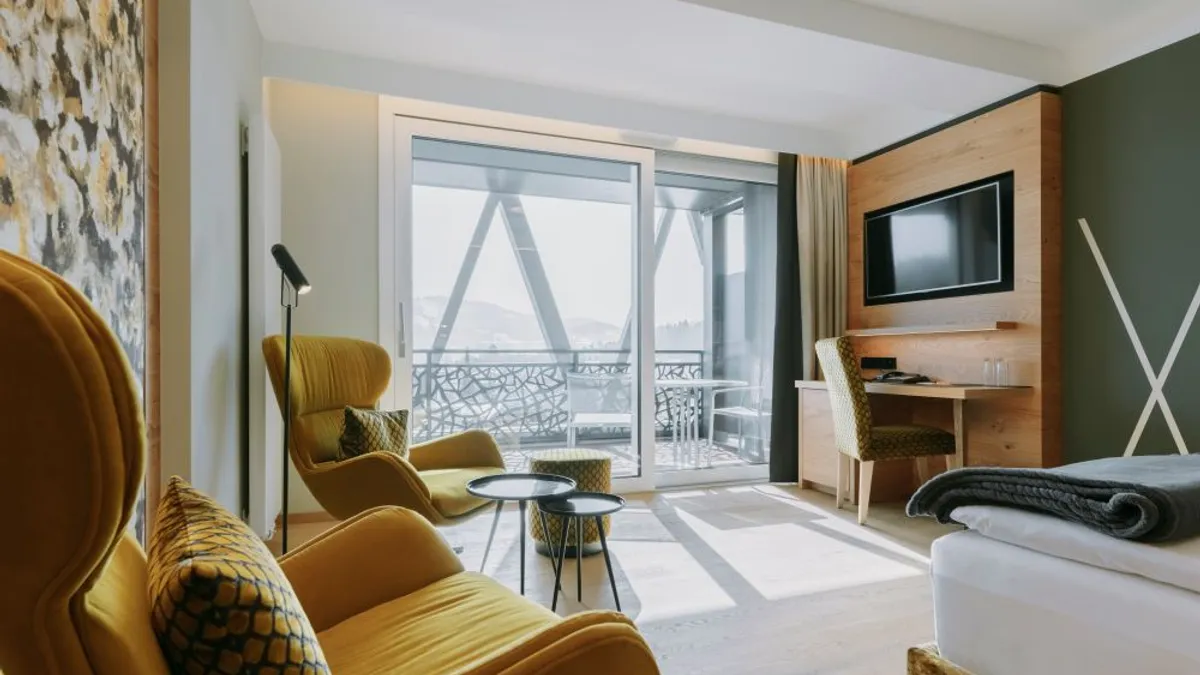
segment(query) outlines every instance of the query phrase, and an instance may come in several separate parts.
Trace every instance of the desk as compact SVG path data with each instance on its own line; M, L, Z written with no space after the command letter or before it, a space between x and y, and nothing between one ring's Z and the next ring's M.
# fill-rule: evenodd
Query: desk
M925 399L943 399L951 401L953 410L953 430L956 440L956 465L965 467L969 462L967 428L964 422L964 408L967 401L993 400L1029 395L1031 387L1008 387L962 384L906 384L875 382L864 382L865 387L872 400L873 423L878 424L908 424L913 422L904 407L888 406L883 403L888 397L905 397ZM833 441L832 414L824 381L796 381L798 400L799 475L801 487L809 484L830 489L836 484L837 451ZM873 496L881 482L885 484L885 495L893 498L911 491L913 462L896 460L880 464L890 465L890 476L877 476ZM919 462L916 466L922 474L924 468Z

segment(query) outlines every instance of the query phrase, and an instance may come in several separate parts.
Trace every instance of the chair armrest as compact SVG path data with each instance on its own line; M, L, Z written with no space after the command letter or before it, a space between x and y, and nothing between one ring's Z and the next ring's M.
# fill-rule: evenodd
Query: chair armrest
M437 518L428 487L422 480L411 463L390 452L374 452L337 462L325 462L318 464L303 477L323 507L331 514L340 519L349 518L369 509L381 506L399 506L411 509L432 519Z
M419 470L445 469L475 467L493 467L504 468L504 461L498 446L491 435L481 430L469 430L410 447L409 461Z
M571 616L528 637L497 655L465 671L464 675L610 675L617 672L623 675L657 675L659 671L648 645L629 619L622 614L608 611L590 611Z
M395 507L380 507L365 512L338 525L280 558L279 562L315 630L319 632L385 602L404 596L442 579L463 571L461 562L434 527L426 520L412 511Z
M759 391L763 388L759 386L740 386L736 387L717 388L712 391L714 396L722 394L735 393L743 393L755 391Z

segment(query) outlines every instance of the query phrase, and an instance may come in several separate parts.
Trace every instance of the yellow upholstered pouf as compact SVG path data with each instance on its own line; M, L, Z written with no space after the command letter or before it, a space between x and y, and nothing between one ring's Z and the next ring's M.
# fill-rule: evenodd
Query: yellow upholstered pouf
M612 460L610 454L602 451L577 448L567 448L539 452L530 454L530 472L545 473L567 477L575 480L579 491L611 493ZM539 553L548 556L547 538L542 526L540 513L535 502L530 510L530 532ZM600 538L594 521L590 520L584 528L583 555L592 555L601 551ZM557 516L546 515L551 544L557 548L561 539L561 521ZM567 545L567 556L573 558L576 536L573 527ZM606 515L603 519L606 536L611 530L610 517Z

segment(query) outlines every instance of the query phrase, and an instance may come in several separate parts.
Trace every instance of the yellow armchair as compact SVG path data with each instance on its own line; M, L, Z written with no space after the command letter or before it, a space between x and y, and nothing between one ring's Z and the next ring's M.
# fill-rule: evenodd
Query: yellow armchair
M408 461L385 453L374 453L336 462L345 406L374 409L391 378L391 358L378 344L347 338L302 336L292 338L291 404L292 430L289 452L299 474L320 505L336 518L345 519L377 506L392 505L412 509L439 525L470 514L488 503L466 493L466 485L471 479L504 472L504 462L494 439L484 431L472 430L411 447ZM285 344L282 336L270 336L263 341L263 353L278 401L282 402Z
M0 251L0 507L6 537L0 557L0 671L7 675L166 675L170 672L151 628L146 556L128 528L143 481L144 433L137 392L118 343L81 294L46 269ZM589 612L562 619L483 576L467 572L430 523L410 510L387 507L368 510L295 549L279 561L317 633L323 651L337 675L443 674L470 675L652 675L659 672L644 641L625 617L607 612Z

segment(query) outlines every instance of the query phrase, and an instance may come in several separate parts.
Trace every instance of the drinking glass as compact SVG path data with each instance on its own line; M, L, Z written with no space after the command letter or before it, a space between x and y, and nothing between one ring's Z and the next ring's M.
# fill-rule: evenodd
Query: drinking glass
M996 374L994 364L991 358L985 358L983 362L983 385L987 386L995 384L995 376Z
M998 386L1009 386L1009 380L1008 363L1002 358L996 358L994 362L995 376L995 380L994 384Z

